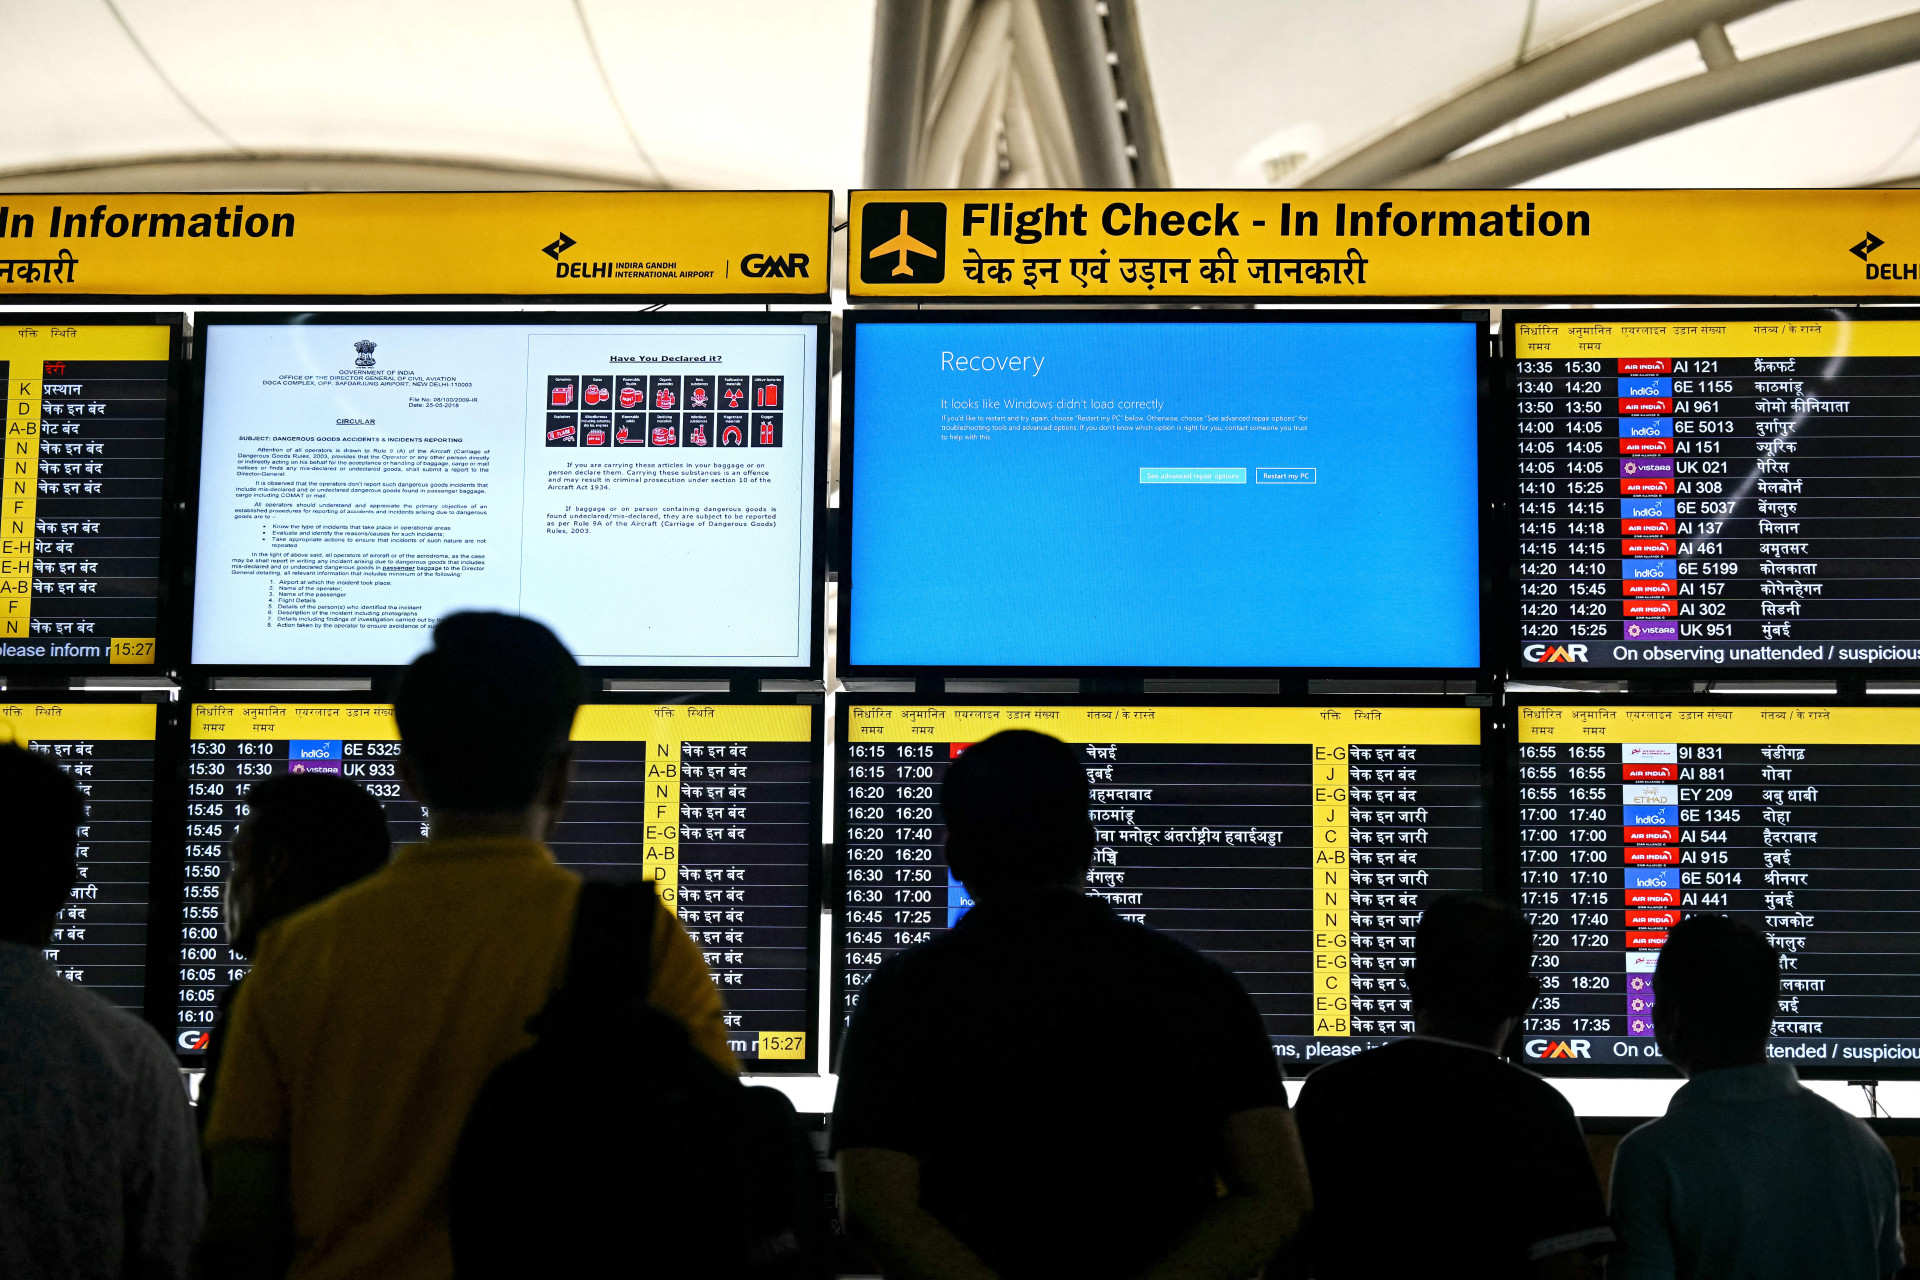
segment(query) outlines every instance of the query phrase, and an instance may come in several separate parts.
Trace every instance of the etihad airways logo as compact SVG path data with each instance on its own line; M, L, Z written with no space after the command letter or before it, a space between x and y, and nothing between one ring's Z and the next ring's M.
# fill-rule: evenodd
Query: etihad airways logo
M1590 1060L1590 1042L1584 1039L1568 1040L1552 1040L1534 1039L1524 1042L1524 1052L1528 1058L1537 1060L1554 1059L1569 1059Z
M1523 649L1523 660L1529 663L1584 663L1588 661L1587 652L1588 646L1580 644L1550 646L1532 643Z

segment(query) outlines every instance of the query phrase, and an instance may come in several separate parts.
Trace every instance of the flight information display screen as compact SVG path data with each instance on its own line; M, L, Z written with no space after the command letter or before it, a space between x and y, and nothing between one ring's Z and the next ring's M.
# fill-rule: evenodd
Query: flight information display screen
M178 320L166 318L117 323L106 317L74 316L69 321L16 323L0 329L0 374L7 388L5 524L0 530L0 665L149 666L156 661L167 453L172 405L171 359L177 343Z
M589 878L648 879L701 947L726 1004L730 1043L746 1068L760 1073L814 1069L818 990L820 711L804 704L594 704L582 707L573 730L576 772L552 847L558 861ZM180 976L178 1049L188 1055L204 1052L220 992L247 972L248 960L229 948L220 907L233 834L244 814L250 782L285 772L328 771L360 781L386 808L396 848L426 839L426 809L406 794L397 776L398 733L386 705L202 702L191 707L187 759L186 879Z
M1476 668L1481 664L1478 374L1485 330L1465 320L1274 321L1210 313L1197 320L912 319L898 314L854 319L849 329L850 434L843 471L851 533L840 585L848 669L1215 668Z
M1652 975L1669 929L1696 911L1732 915L1760 929L1779 954L1781 993L1770 1054L1809 1072L1911 1074L1920 1062L1920 910L1900 896L1914 881L1920 835L1920 708L1696 705L1623 701L1573 703L1524 702L1516 708L1515 779L1518 893L1534 927L1542 998L1525 1024L1521 1047L1530 1064L1604 1070L1662 1062L1654 1040Z
M325 321L321 324L209 319L204 329L204 385L192 661L209 665L384 666L404 664L424 647L434 621L452 610L482 608L521 613L549 623L585 665L626 668L810 669L816 661L815 513L824 488L817 448L823 323L639 323L631 322L395 323L393 317Z
M1515 551L1511 580L1518 618L1507 656L1521 670L1708 668L1901 668L1920 662L1920 320L1820 313L1779 313L1760 319L1701 311L1682 318L1609 313L1548 318L1510 313L1509 405L1516 428Z
M1124 918L1153 926L1208 954L1238 976L1262 1014L1280 1060L1303 1067L1356 1053L1414 1030L1406 978L1422 908L1436 893L1482 887L1481 713L1462 708L1110 706L927 704L848 698L839 703L842 737L833 784L845 874L835 909L834 1031L843 1029L874 970L888 958L955 925L973 903L945 865L938 796L947 767L968 745L1007 728L1028 728L1069 742L1087 769L1096 848L1087 888Z
M85 812L77 843L77 879L55 921L44 955L60 976L96 992L122 1008L139 1015L145 1006L150 894L150 842L155 770L158 707L153 703L31 702L0 702L0 741L44 754L66 772L82 795Z

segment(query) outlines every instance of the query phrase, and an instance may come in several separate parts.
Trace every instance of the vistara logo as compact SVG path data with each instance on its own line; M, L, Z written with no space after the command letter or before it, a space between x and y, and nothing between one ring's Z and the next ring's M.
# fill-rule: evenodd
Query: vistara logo
M564 252L574 246L577 242L562 232L556 240L542 248L541 252L557 261Z
M1881 247L1885 242L1869 231L1866 238L1850 248L1849 252L1864 261L1876 250Z
M1590 1042L1586 1040L1551 1040L1536 1039L1525 1042L1524 1050L1528 1058L1536 1060L1590 1060Z
M1529 663L1584 663L1588 661L1588 646L1581 644L1548 646L1539 644L1526 645L1523 651L1523 660Z

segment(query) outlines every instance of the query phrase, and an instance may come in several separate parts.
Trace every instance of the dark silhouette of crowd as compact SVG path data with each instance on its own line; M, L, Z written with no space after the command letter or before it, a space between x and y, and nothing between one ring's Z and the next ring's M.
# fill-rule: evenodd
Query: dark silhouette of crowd
M784 1096L742 1085L703 953L645 885L583 885L547 847L568 793L581 673L558 639L534 621L491 613L448 616L393 691L403 781L427 809L428 839L393 850L380 806L351 780L312 773L258 783L233 848L228 934L253 965L217 1022L196 1112L165 1042L146 1024L57 976L42 953L75 879L84 797L47 755L0 748L0 1275L21 1280L174 1277L423 1280L500 1275L629 1275L811 1280L831 1274L824 1207L807 1185L810 1156ZM1175 940L1118 916L1084 888L1095 848L1084 765L1057 739L1010 730L968 748L941 788L948 863L975 903L954 927L884 964L866 986L844 1040L831 1136L844 1232L885 1276L931 1280L1236 1280L1243 1277L1876 1277L1901 1270L1899 1181L1889 1152L1866 1125L1809 1091L1766 1050L1778 1002L1778 960L1762 935L1727 916L1692 915L1671 931L1654 976L1657 1044L1687 1078L1666 1112L1622 1140L1604 1193L1579 1123L1561 1092L1502 1056L1536 998L1531 925L1515 907L1485 896L1442 896L1423 913L1409 983L1416 1034L1313 1070L1292 1102L1259 1011L1232 973Z

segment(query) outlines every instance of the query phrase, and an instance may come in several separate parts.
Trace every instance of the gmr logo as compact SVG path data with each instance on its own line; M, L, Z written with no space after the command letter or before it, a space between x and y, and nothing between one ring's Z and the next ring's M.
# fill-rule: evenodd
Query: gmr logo
M1524 1046L1525 1054L1532 1059L1590 1059L1590 1042L1586 1040L1554 1041L1536 1039L1527 1041Z
M804 253L794 253L783 256L748 254L741 262L743 275L753 278L770 277L795 277L808 278L809 255Z
M1587 646L1583 644L1549 646L1537 644L1525 646L1522 659L1530 663L1583 663L1587 661Z

